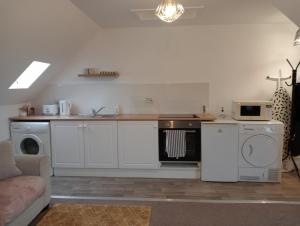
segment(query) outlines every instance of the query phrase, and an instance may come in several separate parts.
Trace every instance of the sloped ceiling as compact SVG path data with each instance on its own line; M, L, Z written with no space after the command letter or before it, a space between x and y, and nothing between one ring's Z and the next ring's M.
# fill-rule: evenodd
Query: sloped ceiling
M100 28L68 0L0 0L0 101L0 105L14 104L28 101L44 88L46 84L58 74L68 62L69 58L77 52L97 31ZM37 80L29 90L8 90L8 88L33 60L37 60L51 63L51 65L41 78Z
M289 23L289 20L273 5L271 0L180 0L184 7L205 7L202 9L197 10L197 14L194 18L178 20L171 24L167 24L161 21L155 16L150 20L141 20L136 14L131 11L134 9L155 9L161 0L96 0L70 0L76 5L99 25L104 28L119 27L135 27L158 26L196 25L245 24L268 24Z
M300 0L273 0L274 5L280 10L292 21L299 27L300 27L300 15L299 10L300 12Z
M159 21L141 21L129 10L141 8L155 8L160 0L57 0L0 0L0 105L15 104L30 100L41 92L47 84L60 75L74 55L78 54L82 47L86 43L104 27L153 26L166 25ZM271 0L181 0L185 6L201 6L205 7L194 20L180 20L172 26L181 25L193 25L242 23L289 23L288 19L271 4ZM8 90L8 88L33 60L37 60L51 63L51 65L41 78L37 80L29 90ZM300 16L296 13L300 6L300 0L273 0L279 8L289 16L296 24L300 25Z

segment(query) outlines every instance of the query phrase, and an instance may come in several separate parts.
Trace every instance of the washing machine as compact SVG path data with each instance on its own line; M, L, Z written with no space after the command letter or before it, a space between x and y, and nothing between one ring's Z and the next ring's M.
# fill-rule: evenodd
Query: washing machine
M11 132L11 136L13 147L14 147L15 155L47 155L51 158L51 154L50 131L50 127L49 122L11 122L10 126Z
M282 157L283 143L283 138L284 128L282 123L277 121L261 122L250 121L248 122L241 122L239 126L239 160L238 169L239 181L268 182L280 182L281 180Z

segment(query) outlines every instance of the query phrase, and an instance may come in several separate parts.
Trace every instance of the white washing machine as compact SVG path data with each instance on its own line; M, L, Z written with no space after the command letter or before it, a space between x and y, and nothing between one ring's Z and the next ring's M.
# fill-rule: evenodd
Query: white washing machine
M11 136L14 149L16 155L40 155L42 154L47 155L51 158L50 130L49 122L11 122Z
M277 121L261 122L249 122L241 122L239 128L239 170L238 168L239 181L269 182L280 182L281 180L282 157L283 141L283 134L284 128L282 123Z

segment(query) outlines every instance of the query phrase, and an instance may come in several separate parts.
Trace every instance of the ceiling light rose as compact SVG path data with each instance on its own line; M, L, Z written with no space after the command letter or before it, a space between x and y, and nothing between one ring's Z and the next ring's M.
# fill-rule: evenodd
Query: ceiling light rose
M300 45L300 29L298 29L296 33L295 39L294 42L294 46Z
M155 13L161 20L169 23L173 22L179 18L184 12L184 9L182 5L174 0L163 0L158 6Z

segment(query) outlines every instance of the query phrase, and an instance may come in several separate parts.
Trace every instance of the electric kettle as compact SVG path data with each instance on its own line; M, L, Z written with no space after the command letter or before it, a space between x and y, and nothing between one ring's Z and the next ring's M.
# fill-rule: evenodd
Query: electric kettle
M59 103L59 111L61 116L69 116L70 114L71 109L72 105L70 101L66 100L60 100Z

